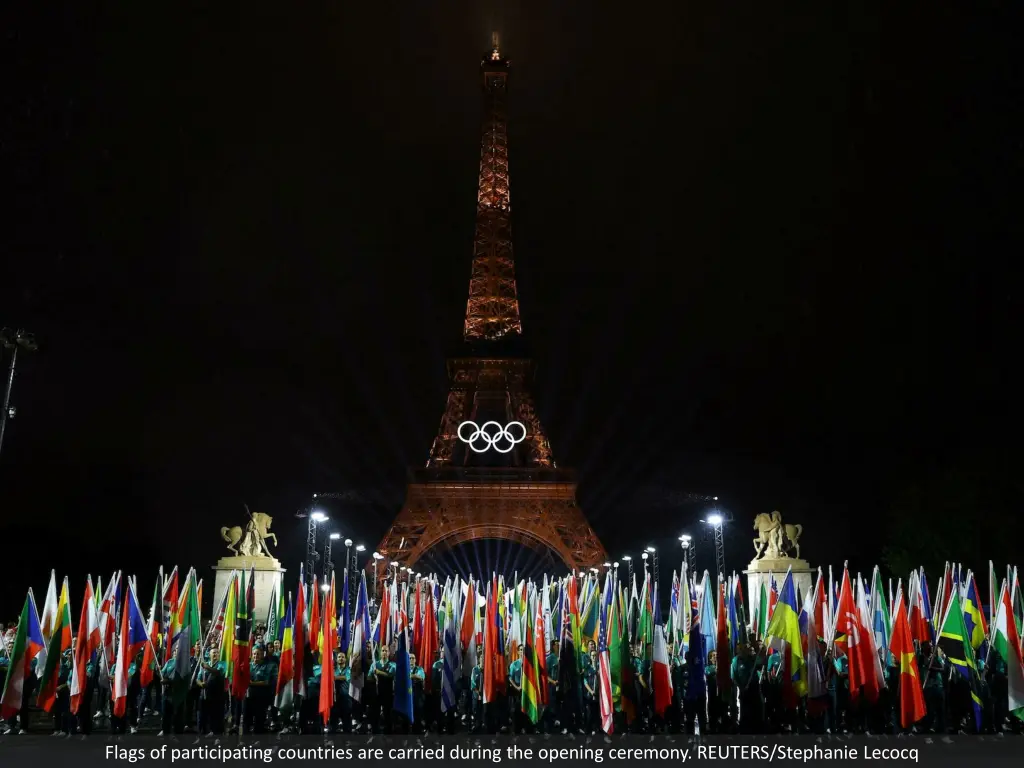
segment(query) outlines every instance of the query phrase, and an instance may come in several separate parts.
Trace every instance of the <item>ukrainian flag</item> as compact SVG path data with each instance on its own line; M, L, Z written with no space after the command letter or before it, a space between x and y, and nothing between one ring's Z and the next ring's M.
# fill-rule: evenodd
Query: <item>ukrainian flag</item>
M787 574L767 628L768 643L784 652L783 647L775 641L780 641L790 650L790 669L793 691L798 697L806 695L807 690L806 677L806 666L799 622L799 612L795 586L790 568Z

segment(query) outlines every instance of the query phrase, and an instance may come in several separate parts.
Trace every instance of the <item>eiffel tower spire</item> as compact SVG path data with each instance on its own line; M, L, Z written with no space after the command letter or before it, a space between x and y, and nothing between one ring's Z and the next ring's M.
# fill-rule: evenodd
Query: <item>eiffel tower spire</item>
M510 225L510 192L506 106L509 64L500 51L497 32L492 37L492 49L483 58L481 63L484 106L474 250L463 338L468 342L495 341L508 337L520 335L522 330L518 303Z

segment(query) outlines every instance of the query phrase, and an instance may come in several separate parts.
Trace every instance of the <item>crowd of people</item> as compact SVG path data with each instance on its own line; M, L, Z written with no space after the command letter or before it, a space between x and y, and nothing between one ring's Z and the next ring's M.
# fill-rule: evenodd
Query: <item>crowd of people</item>
M113 715L109 686L116 675L115 667L102 680L95 662L89 665L83 706L73 715L68 704L74 646L62 658L56 704L49 714L31 707L33 678L28 678L22 711L4 721L4 734L42 733L87 735L96 730L123 733L158 730L160 735L191 733L213 737L243 732L346 733L600 733L597 645L589 642L581 675L560 674L560 642L552 641L545 659L547 704L535 725L523 714L521 651L510 660L498 698L484 706L481 661L458 680L455 707L442 707L443 661L439 650L428 663L410 655L413 708L411 720L393 707L396 668L389 647L379 648L358 702L350 696L348 654L339 650L333 658L334 705L326 725L319 710L322 667L317 653L309 654L305 671L305 694L286 711L274 706L282 642L266 637L266 627L258 626L250 663L248 691L239 699L225 689L226 663L220 659L218 640L193 649L192 686L179 702L170 693L174 660L167 661L146 687L141 686L142 652L129 667L127 707L123 716ZM890 664L882 695L872 704L850 691L846 655L821 646L828 697L822 702L799 701L791 707L781 675L781 656L754 640L737 648L727 682L721 678L714 650L707 654L699 676L690 670L696 653L671 656L672 704L660 717L654 713L650 664L639 647L632 648L634 709L615 712L616 733L780 734L785 733L1021 733L1021 720L1007 712L1006 664L993 652L983 666L981 727L974 717L970 687L953 669L941 650L922 643L917 664L927 675L924 688L928 714L912 728L901 727L898 714L899 668ZM6 677L9 658L0 647L0 677Z

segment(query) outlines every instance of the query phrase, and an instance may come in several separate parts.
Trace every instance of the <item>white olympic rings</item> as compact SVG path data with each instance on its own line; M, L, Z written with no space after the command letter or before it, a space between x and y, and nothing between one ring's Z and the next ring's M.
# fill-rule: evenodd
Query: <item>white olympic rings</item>
M527 432L526 428L521 422L512 421L503 427L498 421L489 421L480 426L472 421L463 421L456 432L460 440L465 443L476 453L481 454L492 448L496 451L503 454L511 452L515 445L521 442L526 438ZM522 433L517 437L509 430L516 426ZM463 432L466 427L471 427L473 431L467 435ZM498 442L506 442L508 447L499 447ZM477 447L482 442L484 447ZM497 429L488 430L492 426Z

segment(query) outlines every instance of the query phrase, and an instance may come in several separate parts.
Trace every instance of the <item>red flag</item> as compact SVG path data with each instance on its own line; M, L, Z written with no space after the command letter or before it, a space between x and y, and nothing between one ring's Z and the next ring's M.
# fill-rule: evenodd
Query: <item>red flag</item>
M426 670L430 670L434 662L434 655L439 647L439 641L436 614L433 607L433 590L428 583L425 609L423 617L423 627L420 644L421 657L417 657L422 667ZM425 674L424 691L430 693L432 689L431 682L432 674Z
M326 726L329 722L334 702L334 678L335 634L332 630L330 618L336 615L335 583L334 573L332 571L330 587L326 595L326 601L323 616L321 659L321 677L319 707L319 711Z
M730 633L729 616L726 606L725 593L727 585L719 579L717 614L716 662L718 686L719 691L723 692L731 690L731 682Z
M412 643L414 652L421 661L423 656L421 651L421 647L423 640L423 627L424 617L421 608L421 583L418 578L415 585L415 602Z
M468 589L466 599L463 607L462 620L462 625L460 629L460 635L461 647L464 652L468 649L474 635L477 615L476 596L476 589L471 578L468 584ZM541 658L543 659L546 648L539 645ZM541 632L543 632L543 626L541 625Z
M484 628L484 655L482 667L483 678L482 693L482 703L487 704L497 701L495 663L497 654L496 631L495 619L496 615L496 609L494 596L492 588L493 584L489 584L488 589Z
M860 688L864 697L871 703L876 702L880 693L878 680L875 673L875 666L877 659L868 640L870 630L864 626L855 603L848 570L844 566L844 571L836 619L836 634L846 635L846 651L849 669L849 685L852 696Z
M899 684L900 706L901 727L908 728L925 717L926 709L921 680L908 618L902 595L900 592L896 606L889 649L899 664L900 674Z
M75 646L74 667L70 684L70 707L72 714L78 712L82 697L88 685L87 665L90 659L100 646L100 635L97 611L90 577L87 579Z

